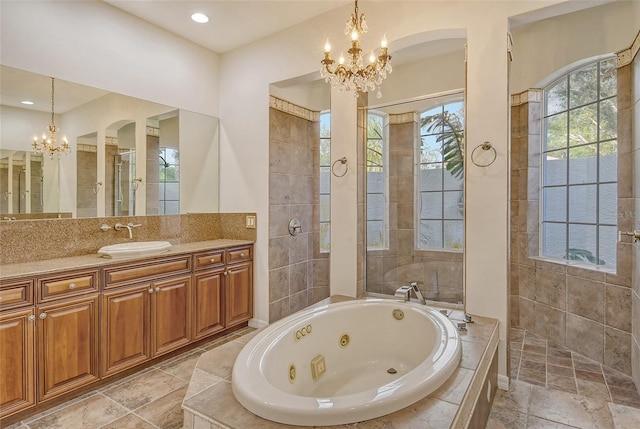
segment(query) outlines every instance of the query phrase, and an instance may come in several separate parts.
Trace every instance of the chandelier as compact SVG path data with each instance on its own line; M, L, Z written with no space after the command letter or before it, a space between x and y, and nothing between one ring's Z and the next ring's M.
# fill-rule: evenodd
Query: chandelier
M51 78L51 122L47 128L49 135L47 136L44 132L40 141L37 136L34 136L33 147L34 152L41 153L47 153L52 159L55 153L69 154L70 148L66 135L62 137L62 145L58 146L56 143L56 133L62 130L55 125L54 118L55 94L54 78Z
M358 15L358 0L355 0L355 10L346 24L345 34L351 34L351 45L346 59L341 53L337 65L331 58L331 47L328 40L325 45L324 59L322 61L321 76L329 83L340 90L352 91L357 98L359 92L377 91L376 95L379 99L382 95L380 88L382 82L392 70L391 63L391 57L388 53L387 42L384 37L381 43L380 55L375 55L374 51L370 52L368 65L364 65L359 39L368 29L365 19L364 14Z

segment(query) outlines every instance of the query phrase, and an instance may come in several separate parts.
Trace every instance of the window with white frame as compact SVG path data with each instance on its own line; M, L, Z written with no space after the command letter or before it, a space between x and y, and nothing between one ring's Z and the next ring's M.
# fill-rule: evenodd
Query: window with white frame
M544 89L544 103L542 147L541 240L541 256L575 260L597 265L615 267L617 230L617 100L616 59L612 57L591 62L562 76Z
M416 248L426 250L462 250L464 243L464 226L463 222L464 206L464 166L463 162L464 142L464 102L461 100L443 103L422 113L420 117L420 146L418 150L419 162L416 187L417 195L417 209Z
M366 156L366 178L367 182L366 193L367 223L367 248L370 250L387 248L388 240L388 229L385 224L388 216L386 168L387 164L387 147L385 135L385 116L375 112L369 111L367 117Z
M324 112L320 114L320 141L319 150L320 154L319 171L320 176L319 203L319 208L320 252L325 253L330 251L330 195L331 163L330 159L331 137L331 127L330 112Z

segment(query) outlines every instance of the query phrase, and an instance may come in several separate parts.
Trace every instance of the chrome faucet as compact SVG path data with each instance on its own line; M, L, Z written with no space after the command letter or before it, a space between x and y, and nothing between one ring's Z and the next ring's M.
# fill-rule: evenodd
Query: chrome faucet
M402 286L397 289L395 293L395 297L401 298L405 301L410 301L411 287L412 286Z
M410 284L411 288L416 296L416 297L420 302L422 305L426 304L426 300L422 294L418 286L418 282L411 282Z
M418 286L418 282L412 282L407 286L402 286L397 289L394 296L401 298L405 301L410 301L411 295L412 290L421 304L426 304L426 300L422 294Z
M113 228L117 231L119 231L124 228L128 229L129 235L129 239L133 239L133 233L132 229L138 227L143 226L140 224L134 224L131 222L127 223L129 224L116 223Z

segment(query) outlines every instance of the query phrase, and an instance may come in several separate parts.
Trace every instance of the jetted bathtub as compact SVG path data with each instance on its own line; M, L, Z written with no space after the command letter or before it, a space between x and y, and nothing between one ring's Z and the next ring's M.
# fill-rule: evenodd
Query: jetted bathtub
M281 423L304 426L345 424L361 421L385 415L415 403L435 390L452 375L460 360L461 351L460 339L455 325L438 311L424 305L385 299L368 298L313 307L291 315L265 328L246 344L235 361L232 374L232 389L237 400L251 412L266 419Z

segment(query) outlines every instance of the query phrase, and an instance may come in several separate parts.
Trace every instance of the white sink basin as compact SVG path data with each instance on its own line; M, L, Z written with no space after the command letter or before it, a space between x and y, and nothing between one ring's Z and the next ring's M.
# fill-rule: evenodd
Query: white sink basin
M99 249L98 252L101 256L112 258L121 258L137 256L145 256L158 254L166 252L171 248L171 244L166 241L149 241L145 242L140 242L122 243L105 246Z

